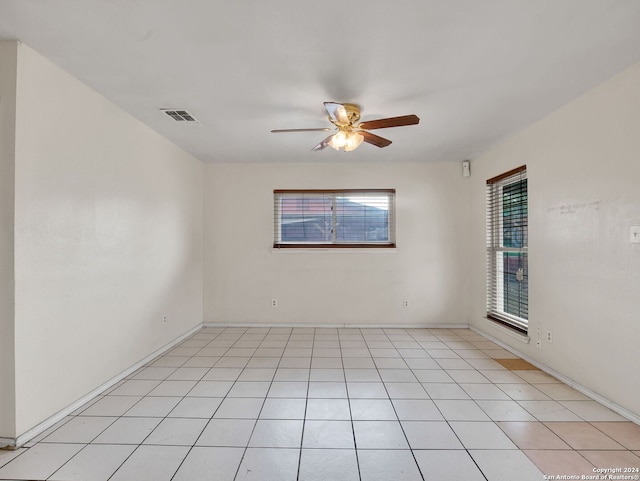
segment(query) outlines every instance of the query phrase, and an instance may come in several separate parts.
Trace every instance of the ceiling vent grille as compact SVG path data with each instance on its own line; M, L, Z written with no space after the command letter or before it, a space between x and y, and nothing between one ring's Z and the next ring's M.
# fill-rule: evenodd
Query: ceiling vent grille
M188 111L183 109L159 109L164 113L171 118L177 122L185 124L197 124L201 123Z

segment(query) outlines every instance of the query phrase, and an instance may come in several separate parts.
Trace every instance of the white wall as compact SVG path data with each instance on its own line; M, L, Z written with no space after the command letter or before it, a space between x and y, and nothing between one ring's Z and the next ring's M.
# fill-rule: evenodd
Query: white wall
M202 322L202 164L24 45L18 47L15 191L15 243L16 429L19 435L65 407L162 346ZM162 325L162 314L168 315L168 325Z
M336 323L458 324L468 322L639 415L640 387L631 381L640 362L638 300L640 293L640 246L628 244L629 225L640 224L640 113L640 65L632 68L498 146L473 164L472 179L462 179L459 163L360 164L338 163L298 164L213 164L206 167L23 45L0 43L0 228L0 383L0 436L19 435L202 321L307 324ZM514 340L485 322L484 180L521 164L528 164L530 197L530 323L553 331L554 342L539 349ZM395 188L397 192L397 250L274 251L271 247L273 232L272 191L289 188ZM15 253L15 325L13 309L13 249ZM278 298L279 308L270 307L271 298ZM166 313L170 322L164 327L160 318ZM17 70L17 97L12 77Z
M395 164L391 162L384 164L323 163L319 164L211 164L206 166L205 187L205 322L286 323L312 324L329 323L380 323L427 324L466 323L466 221L468 217L468 179L462 179L459 163L427 163ZM397 249L327 250L321 251L286 249L273 251L273 190L293 188L337 189L342 188L396 188ZM271 308L271 298L278 299L279 307ZM409 308L402 308L402 299L409 299Z
M640 385L635 381L640 360L640 244L629 244L629 227L640 224L640 63L627 70L493 149L474 164L472 203L472 291L471 320L474 325L586 387L640 416ZM534 338L528 346L492 328L483 318L485 310L485 236L484 213L485 179L522 164L527 164L529 181L529 237L530 335ZM535 348L536 327L553 332L553 343L542 342L542 350Z
M16 42L0 41L0 437L15 438L15 390L14 367L14 235L14 173L16 65L17 61Z

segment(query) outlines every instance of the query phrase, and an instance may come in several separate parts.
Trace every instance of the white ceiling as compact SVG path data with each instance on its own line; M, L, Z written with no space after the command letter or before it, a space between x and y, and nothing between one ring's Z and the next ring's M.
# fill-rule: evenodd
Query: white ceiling
M212 162L453 161L476 158L498 141L519 130L640 60L640 1L636 0L215 0L0 0L0 38L21 40L166 137L205 162ZM271 129L329 126L322 101L352 102L362 105L362 120L416 113L421 119L420 125L375 131L394 142L383 150L367 144L351 153L309 150L327 135L322 132L271 134ZM203 125L184 127L160 113L160 108L188 108Z

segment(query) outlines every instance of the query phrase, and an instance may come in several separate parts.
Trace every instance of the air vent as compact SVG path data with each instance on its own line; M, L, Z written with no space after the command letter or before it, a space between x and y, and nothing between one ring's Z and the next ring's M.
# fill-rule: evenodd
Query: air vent
M175 109L159 109L175 121L185 124L199 124L199 122L191 113L186 110L180 109L181 110Z

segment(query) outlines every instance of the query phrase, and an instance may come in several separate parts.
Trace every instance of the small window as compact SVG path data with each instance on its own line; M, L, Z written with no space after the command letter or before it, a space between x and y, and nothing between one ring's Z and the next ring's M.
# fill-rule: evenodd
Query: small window
M491 179L487 180L487 317L520 331L526 333L528 325L528 198L526 165Z
M354 247L395 247L395 233L394 210L395 190L390 189L382 190L274 190L274 248L312 248L316 247L329 248Z

